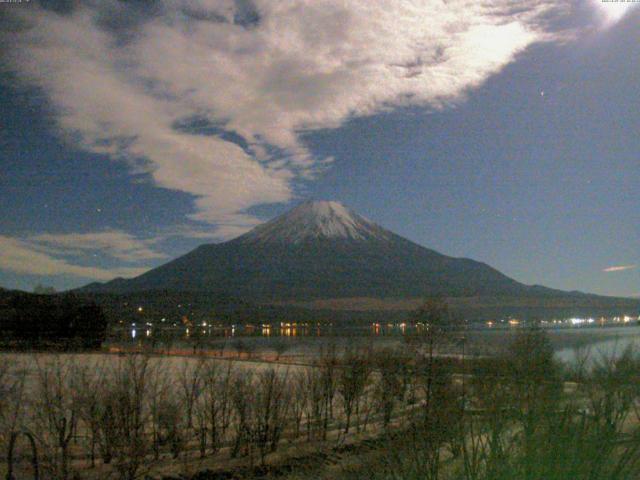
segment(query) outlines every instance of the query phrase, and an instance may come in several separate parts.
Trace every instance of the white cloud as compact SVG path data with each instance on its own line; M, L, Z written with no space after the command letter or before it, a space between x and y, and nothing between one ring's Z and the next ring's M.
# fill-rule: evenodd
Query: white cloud
M156 235L155 240L160 241L177 237L207 241L217 242L226 241L237 237L245 233L250 229L262 223L258 219L247 218L252 221L239 225L235 222L236 218L232 218L233 223L218 223L215 227L203 225L176 225L163 229Z
M637 3L624 0L590 0L595 9L598 11L602 18L605 26L610 26L618 22L625 16L631 12L631 10L637 8Z
M30 243L36 244L38 248L43 248L50 253L68 255L72 254L76 255L89 252L96 252L121 260L132 262L167 258L166 254L153 250L152 245L157 241L153 239L139 239L125 232L114 230L109 231L85 233L57 234L46 234L36 235L29 238Z
M351 117L371 114L400 105L418 105L436 109L459 102L533 43L552 39L542 26L555 2L536 0L514 7L513 1L429 0L257 0L255 4L259 21L249 27L232 23L237 4L229 0L178 0L165 3L159 14L136 24L123 41L121 34L104 27L105 18L127 9L119 2L106 0L81 4L71 14L62 15L36 7L11 9L31 28L10 30L0 35L2 43L21 46L7 53L10 66L23 79L42 88L51 101L61 133L85 149L128 161L136 171L144 170L158 186L190 193L196 197L194 219L211 223L228 232L241 232L258 222L244 211L257 204L289 201L295 194L296 179L312 177L326 165L308 151L298 134L303 130L337 127ZM197 115L244 139L244 144L230 141L228 135L200 135L175 129L175 123Z
M603 269L603 272L607 272L607 273L624 271L633 269L637 269L637 265L633 264L631 265L623 265L613 266L607 267Z
M37 246L29 242L5 236L0 235L0 268L16 273L48 276L57 275L68 275L76 277L104 281L119 277L133 277L143 273L149 268L127 268L107 269L77 265L38 250Z

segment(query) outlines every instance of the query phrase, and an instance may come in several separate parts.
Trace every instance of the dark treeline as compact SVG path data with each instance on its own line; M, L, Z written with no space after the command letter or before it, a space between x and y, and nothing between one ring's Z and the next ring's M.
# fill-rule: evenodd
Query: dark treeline
M20 348L99 348L106 336L107 320L101 308L94 303L69 294L61 295L42 295L17 292L5 295L0 301L0 330L2 334L1 340L5 347Z
M259 325L265 323L294 322L316 322L352 325L362 325L374 322L400 322L406 320L408 312L404 311L389 312L385 311L341 311L303 308L293 306L262 304L254 303L222 294L202 292L154 290L127 294L119 294L76 292L79 297L98 304L104 311L110 324L115 324L121 321L127 323L145 321L156 323L164 318L171 322L181 322L184 317L195 323L206 322L226 325L237 324L246 324ZM138 311L138 307L143 307L143 312Z
M281 304L271 304L266 300L257 302L220 293L171 290L153 290L119 294L103 293L94 293L78 290L75 294L101 306L110 322L134 322L142 320L156 322L162 318L179 321L185 316L194 322L208 321L230 325L246 323L255 325L277 322L319 322L350 325L407 321L415 308L415 303L408 301L405 309L392 310L368 309L362 310L310 308ZM637 315L640 303L632 299L604 299L600 297L575 295L563 298L541 296L534 302L527 298L507 297L446 298L453 315L471 322L483 322L487 320L515 317L525 320L537 320L557 318L611 316L628 314ZM141 316L137 309L140 305L145 309ZM586 305L584 298L590 299Z
M361 326L373 323L401 323L411 318L415 303L408 300L405 310L343 310L312 308L281 304L260 303L220 293L172 290L155 290L126 293L95 293L80 289L73 292L73 297L85 303L99 305L111 326L138 322L150 322L155 324L165 318L167 322L181 324L185 317L195 324L203 322L226 325L237 324L248 324L257 325L284 322L309 322L350 326ZM581 298L577 293L573 302L571 297L561 299L541 297L533 304L526 299L509 297L446 298L453 316L463 318L469 323L516 317L523 320L534 321L553 318L592 317L630 314L637 315L638 301L621 299L617 304L599 302L596 296L588 307L580 304ZM19 293L0 290L0 304L3 297Z

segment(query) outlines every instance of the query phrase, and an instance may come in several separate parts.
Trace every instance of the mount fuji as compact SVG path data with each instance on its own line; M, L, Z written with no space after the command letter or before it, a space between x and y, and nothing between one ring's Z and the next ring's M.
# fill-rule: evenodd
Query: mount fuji
M454 298L490 299L495 304L504 303L505 299L527 307L552 301L569 307L626 303L630 299L616 299L522 284L486 264L471 259L450 257L419 245L392 232L359 215L337 202L315 201L304 203L236 238L223 243L202 245L187 254L132 279L115 279L104 284L94 283L82 288L82 292L95 293L128 294L149 291L184 292L227 295L248 301L266 304L293 304L323 308L350 308L359 301L361 310L363 298L368 305L391 300L405 309L408 301L436 295Z

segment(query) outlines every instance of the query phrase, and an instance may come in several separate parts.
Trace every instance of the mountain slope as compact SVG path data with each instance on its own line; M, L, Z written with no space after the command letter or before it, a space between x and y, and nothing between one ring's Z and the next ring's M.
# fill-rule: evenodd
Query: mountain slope
M578 292L563 292L538 286L528 286L515 281L486 264L465 258L453 258L418 245L383 228L335 202L307 202L235 239L224 243L203 245L185 255L133 279L117 279L105 284L92 284L84 287L84 291L118 293L127 293L154 290L204 292L224 294L259 302L280 302L362 297L375 298L411 298L435 295L454 297L588 297Z

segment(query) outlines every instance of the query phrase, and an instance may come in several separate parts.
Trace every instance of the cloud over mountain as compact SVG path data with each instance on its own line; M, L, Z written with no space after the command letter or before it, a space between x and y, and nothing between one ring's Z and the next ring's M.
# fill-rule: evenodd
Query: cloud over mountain
M55 275L65 275L82 278L100 280L109 280L115 277L132 277L144 273L149 268L139 267L125 267L110 269L80 265L71 262L59 256L53 255L43 250L36 244L26 241L0 235L0 264L4 270L20 274L50 276Z
M195 195L193 218L237 233L259 222L245 210L257 204L288 201L295 196L297 181L315 177L332 159L315 158L300 138L300 131L337 127L349 119L404 105L415 105L438 109L457 103L532 44L554 38L546 23L561 2L534 0L521 6L507 0L490 2L423 0L397 2L390 0L287 0L182 0L159 2L99 1L48 3L46 8L33 2L12 7L4 21L1 42L21 47L5 51L2 64L26 83L40 87L48 99L60 133L82 148L128 162L133 172L146 172L154 185Z
M146 240L140 239L122 231L110 230L112 231L62 234L42 234L30 237L29 241L48 253L57 254L81 254L87 252L97 252L123 261L134 262L167 258L167 255L153 249L153 244L158 241L154 239Z

